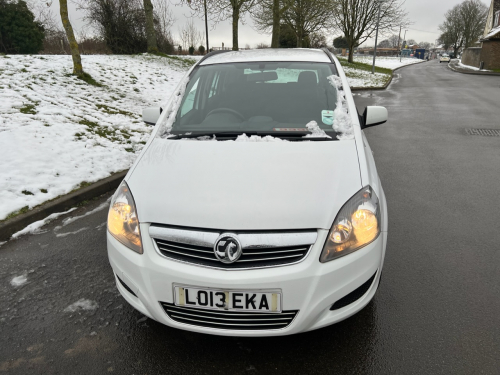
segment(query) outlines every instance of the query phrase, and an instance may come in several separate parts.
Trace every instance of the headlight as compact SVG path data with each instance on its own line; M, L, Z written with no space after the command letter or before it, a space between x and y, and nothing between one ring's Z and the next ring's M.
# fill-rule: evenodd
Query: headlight
M380 210L378 197L369 185L354 195L342 208L334 221L323 249L320 259L322 263L332 260L351 253L365 246L375 240L378 236L380 232Z
M113 197L108 215L108 222L107 224L109 233L124 245L140 254L143 254L138 217L134 201L131 193L126 183L122 181L122 183Z

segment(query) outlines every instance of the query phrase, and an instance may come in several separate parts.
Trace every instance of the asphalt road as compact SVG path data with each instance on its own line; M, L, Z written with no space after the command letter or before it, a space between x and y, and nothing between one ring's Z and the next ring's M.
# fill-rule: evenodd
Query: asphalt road
M384 105L389 109L390 120L387 124L366 130L386 193L389 209L389 239L383 279L375 299L360 313L334 326L299 335L276 338L231 338L197 334L170 328L145 318L122 300L115 287L105 248L106 196L67 215L77 220L63 223L63 217L46 226L41 234L25 236L0 246L0 370L16 374L95 374L113 372L121 374L196 374L215 373L236 374L269 373L396 374L498 374L500 370L500 137L466 136L465 128L500 128L500 77L464 75L449 71L445 65L434 61L403 69L387 91L357 93L355 97L360 110L366 105ZM26 275L27 282L17 287L10 284L14 277ZM78 301L89 310L69 311Z

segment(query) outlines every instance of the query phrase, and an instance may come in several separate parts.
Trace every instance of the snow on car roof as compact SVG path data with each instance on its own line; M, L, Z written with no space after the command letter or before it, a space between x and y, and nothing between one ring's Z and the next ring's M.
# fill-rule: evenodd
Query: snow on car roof
M324 51L317 49L259 49L255 50L250 50L234 51L216 54L205 59L199 65L205 65L240 62L275 61L288 61L311 62L332 62Z

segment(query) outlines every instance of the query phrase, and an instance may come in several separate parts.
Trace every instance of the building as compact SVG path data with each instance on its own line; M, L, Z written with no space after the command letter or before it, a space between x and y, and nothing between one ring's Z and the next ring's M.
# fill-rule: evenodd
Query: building
M500 0L491 0L491 3L484 32L482 38L480 39L481 47L467 48L464 53L462 59L463 64L482 68L488 70L496 70L500 69Z
M489 12L484 34L481 40L482 44L481 61L484 61L484 69L500 69L500 0L492 0Z

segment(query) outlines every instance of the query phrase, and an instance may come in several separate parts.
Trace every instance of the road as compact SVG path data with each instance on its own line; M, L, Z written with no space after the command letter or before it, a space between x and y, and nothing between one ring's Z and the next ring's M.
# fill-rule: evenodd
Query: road
M387 124L366 130L384 186L389 206L389 239L382 283L374 301L354 317L333 326L296 336L273 338L231 338L197 334L170 328L145 318L126 303L116 291L105 248L106 195L71 213L47 225L43 233L21 237L0 246L0 370L15 374L98 374L103 373L136 374L254 374L317 373L352 374L498 374L500 370L500 214L499 206L500 180L500 137L467 136L464 128L500 128L500 77L464 75L449 71L445 65L434 61L402 69L388 91L358 92L355 97L360 110L367 104L387 106L391 118ZM11 282L16 276L27 276L24 284L14 287ZM82 308L71 311L79 300Z

